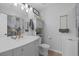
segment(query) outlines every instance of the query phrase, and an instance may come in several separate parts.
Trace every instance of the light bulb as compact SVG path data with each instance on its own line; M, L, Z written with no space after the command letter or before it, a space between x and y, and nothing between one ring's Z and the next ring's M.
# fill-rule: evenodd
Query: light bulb
M30 10L32 10L32 7L30 7Z
M26 12L28 12L28 9L26 9Z
M25 7L21 6L21 9L24 10L24 8Z
M17 6L17 3L14 3L14 6Z
M25 4L25 7L28 8L28 4Z

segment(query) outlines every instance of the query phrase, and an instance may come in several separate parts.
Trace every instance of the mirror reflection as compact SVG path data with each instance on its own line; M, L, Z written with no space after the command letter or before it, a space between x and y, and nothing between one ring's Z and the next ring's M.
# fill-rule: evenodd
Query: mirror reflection
M7 36L11 36L20 35L24 32L24 20L18 17L9 15L7 17Z

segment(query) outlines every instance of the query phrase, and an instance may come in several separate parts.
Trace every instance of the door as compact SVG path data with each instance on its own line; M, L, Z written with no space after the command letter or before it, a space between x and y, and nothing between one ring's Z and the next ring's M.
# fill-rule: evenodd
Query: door
M63 41L63 50L62 48L63 52L63 56L78 56L78 39L72 36L68 37L64 37L62 43Z

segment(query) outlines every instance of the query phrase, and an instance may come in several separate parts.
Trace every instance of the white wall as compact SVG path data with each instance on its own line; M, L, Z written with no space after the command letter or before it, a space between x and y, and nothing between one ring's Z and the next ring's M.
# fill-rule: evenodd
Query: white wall
M44 37L45 43L47 43L51 46L50 49L51 50L62 51L62 43L63 37L62 39L63 35L74 36L76 36L76 29L75 20L76 22L75 15L75 4L55 4L53 5L46 8L48 9L46 9L41 12L41 16L45 24L44 27ZM60 22L60 16L64 16L62 15L68 15L68 25L70 32L66 34L63 34L59 32Z

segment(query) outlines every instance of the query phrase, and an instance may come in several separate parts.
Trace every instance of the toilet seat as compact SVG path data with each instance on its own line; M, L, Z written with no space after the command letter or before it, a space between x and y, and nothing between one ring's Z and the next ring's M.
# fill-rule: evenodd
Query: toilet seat
M48 48L51 47L47 44L41 44L39 45L43 48Z

